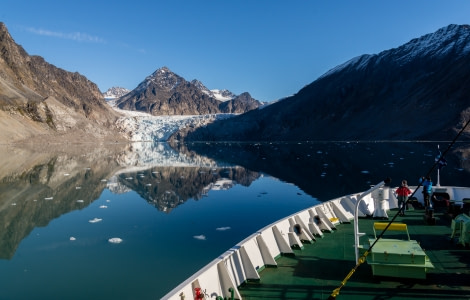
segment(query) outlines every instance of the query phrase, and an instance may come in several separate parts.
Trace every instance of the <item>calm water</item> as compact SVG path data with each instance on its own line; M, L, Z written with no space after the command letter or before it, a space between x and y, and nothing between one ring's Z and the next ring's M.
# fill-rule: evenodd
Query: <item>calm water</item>
M123 147L78 149L74 145L73 152L0 148L0 161L0 299L158 299L205 265L253 232L280 218L328 199L363 190L387 177L392 177L395 186L404 177L411 183L431 169L437 150L437 143L329 143L275 144L203 144L179 145L179 153L165 144L135 144ZM468 143L459 143L447 158L449 164L441 172L441 185L468 185ZM120 243L108 242L112 238L122 239ZM441 149L445 149L448 143L440 142Z

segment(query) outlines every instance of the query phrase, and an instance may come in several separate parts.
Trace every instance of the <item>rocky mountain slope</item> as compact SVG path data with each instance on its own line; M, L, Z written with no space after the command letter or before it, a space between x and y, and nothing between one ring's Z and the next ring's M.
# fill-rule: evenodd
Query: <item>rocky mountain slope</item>
M456 133L470 117L470 50L470 25L450 25L433 33L414 39L399 47L376 54L359 56L333 69L302 89L295 95L273 104L261 110L251 111L243 115L211 124L188 134L185 140L216 140L261 141L284 140L288 141L307 140L381 140L452 139ZM465 132L468 139L470 129Z
M85 141L90 141L95 138L101 140L105 139L115 140L120 138L113 126L118 114L107 105L97 86L82 75L66 71L48 63L41 56L31 56L19 45L15 43L4 24L0 22L0 139L2 143L19 141L40 142L44 139L49 139L59 138L63 140L69 138L72 142Z
M166 67L162 67L149 76L133 90L116 101L117 107L121 109L142 111L155 115L195 115L225 113L243 113L254 109L262 105L262 103L254 99L247 93L236 96L228 91L211 91L204 86L200 81L194 80L190 82L178 75L174 73Z

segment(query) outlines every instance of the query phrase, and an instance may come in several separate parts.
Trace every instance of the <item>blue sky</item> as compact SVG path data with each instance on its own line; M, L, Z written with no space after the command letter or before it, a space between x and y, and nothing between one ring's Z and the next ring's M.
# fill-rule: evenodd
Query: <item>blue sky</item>
M14 40L30 54L44 57L49 63L71 72L78 72L97 84L102 92L113 86L120 86L131 90L158 68L166 66L187 80L198 79L210 89L227 89L237 94L248 92L257 100L270 101L292 95L330 69L358 55L376 53L400 46L412 39L437 30L450 24L470 24L470 0L395 0L391 1L367 0L317 0L268 1L260 0L239 1L221 0L178 1L138 0L129 1L1 0L0 21L5 23Z

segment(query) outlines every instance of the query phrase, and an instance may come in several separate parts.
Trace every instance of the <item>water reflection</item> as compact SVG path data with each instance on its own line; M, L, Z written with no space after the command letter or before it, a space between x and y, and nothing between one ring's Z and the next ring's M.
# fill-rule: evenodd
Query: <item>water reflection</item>
M202 199L209 190L230 188L237 184L248 186L264 173L296 185L314 197L323 200L363 190L387 177L392 177L396 182L406 177L411 184L430 169L433 163L438 143L381 143L253 143L196 143L171 147L165 143L138 143L104 148L80 149L74 148L74 152L27 149L4 147L0 150L0 222L5 230L0 231L0 258L12 258L19 243L36 227L46 226L51 220L73 210L82 209L98 198L105 188L117 194L132 190L160 211L168 213L189 199ZM449 165L441 171L441 185L466 185L470 168L468 143L458 143L447 157ZM446 143L441 143L441 149L445 149Z
M21 240L25 237L36 227L47 226L50 221L70 211L83 208L98 197L107 184L104 179L109 177L121 167L114 160L115 153L104 150L89 152L77 156L64 153L58 154L53 154L45 152L37 152L25 149L3 148L0 154L2 161L0 165L0 226L5 229L0 231L0 258L11 258Z
M261 175L257 172L253 172L241 167L203 167L195 166L179 167L168 166L164 167L156 167L140 172L120 172L117 176L117 182L116 187L120 190L124 186L129 189L137 192L140 196L159 210L169 213L172 209L190 199L198 200L207 195L208 191L213 190L228 189L237 184L248 185Z
M438 143L297 143L243 144L239 143L193 144L135 143L110 147L49 146L43 149L0 147L0 233L0 276L5 283L2 295L7 298L30 299L28 291L35 290L39 299L63 298L138 299L157 299L216 257L256 230L284 216L327 199L363 190L387 177L392 177L395 184L405 177L410 183L427 172L434 162ZM468 185L469 143L459 143L447 157L448 165L442 170L441 185ZM123 241L119 245L108 242L112 237ZM74 280L68 280L64 273L73 273ZM49 289L50 281L55 283L55 289ZM170 269L178 272L161 272Z
M323 201L346 194L368 189L371 184L375 184L388 177L392 178L392 184L396 185L403 179L408 179L409 185L416 185L418 178L426 174L431 168L438 152L437 145L444 151L450 142L323 142L281 143L190 143L187 148L179 146L189 152L193 151L201 155L205 155L220 162L240 164L246 168L258 172L264 172L282 180L295 184L307 193ZM462 142L454 145L446 156L449 165L441 171L441 185L468 185L468 172L470 172L470 142ZM435 183L437 182L435 170L431 175Z
M0 223L4 229L0 233L0 258L11 259L19 244L34 228L47 226L50 221L71 211L85 208L100 196L105 188L116 194L134 191L159 210L168 213L177 206L190 199L201 199L211 189L227 189L237 184L248 185L261 175L241 167L219 166L211 159L191 153L179 153L164 143L137 143L129 145L116 146L111 148L74 149L74 153L51 151L36 151L32 149L19 149L8 147L0 148L0 156L4 160L0 166Z

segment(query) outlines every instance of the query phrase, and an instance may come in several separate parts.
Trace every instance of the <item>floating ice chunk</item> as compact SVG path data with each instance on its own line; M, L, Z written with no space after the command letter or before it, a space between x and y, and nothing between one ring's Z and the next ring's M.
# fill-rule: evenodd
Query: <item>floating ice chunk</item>
M72 236L71 238L70 236L70 241L75 241L76 239L76 238Z
M105 205L101 205L99 208L105 209L109 207Z
M82 199L75 201L78 203L83 203L84 201L85 200L80 200Z
M204 235L197 235L192 237L196 238L194 239L202 240L206 240L206 236Z
M88 221L91 223L96 223L101 221L103 220L99 218L95 218L93 219Z
M121 238L115 237L113 238L111 238L107 241L111 243L117 244L121 243L123 240Z
M225 227L221 227L215 229L218 231L225 231L231 229L231 227L227 227L229 226Z

